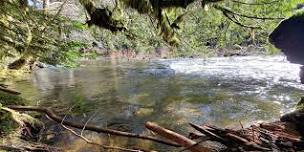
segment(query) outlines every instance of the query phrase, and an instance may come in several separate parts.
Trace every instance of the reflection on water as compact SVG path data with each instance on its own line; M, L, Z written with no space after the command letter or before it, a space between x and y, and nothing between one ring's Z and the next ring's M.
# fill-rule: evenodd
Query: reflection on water
M66 112L69 107L73 107L73 115L67 119L84 122L92 116L94 116L90 122L97 125L137 133L146 132L143 124L147 121L153 121L181 132L185 132L189 129L187 123L192 122L201 124L206 122L221 126L232 126L239 125L240 120L244 125L261 120L269 121L277 118L283 113L292 109L296 102L304 93L298 77L299 65L287 63L283 57L234 57L230 58L193 59L157 60L146 63L138 62L121 62L103 59L96 61L83 61L81 67L73 70L59 69L41 69L34 73L30 81L17 84L19 88L23 88L24 96L34 96L41 105L55 108L64 109L60 112ZM72 141L76 140L62 138L61 144ZM128 141L127 145L134 145L134 142ZM120 139L111 143L122 143ZM150 145L151 143L142 143L139 145Z

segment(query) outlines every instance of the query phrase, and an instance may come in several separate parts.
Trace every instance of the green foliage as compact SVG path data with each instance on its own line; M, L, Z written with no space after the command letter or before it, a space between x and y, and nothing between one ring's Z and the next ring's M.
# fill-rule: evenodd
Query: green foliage
M88 102L86 98L80 95L76 95L72 97L74 98L72 99L74 100L70 101L70 105L72 105L72 113L77 115L81 114L81 115L86 113L91 111L90 110L90 109L94 109L97 104L98 103L92 103Z
M23 98L19 96L13 95L0 91L0 105L6 106L9 105L23 105L29 102Z
M230 1L226 1L219 3L208 5L201 7L196 1L185 9L180 7L172 8L162 8L162 15L155 21L155 16L159 15L155 11L162 6L154 7L146 0L140 1L140 3L135 3L131 0L121 1L128 7L134 8L134 10L126 10L124 14L125 18L129 19L126 26L128 30L122 33L112 33L104 29L98 30L102 37L106 48L112 50L116 50L125 47L135 50L135 52L149 52L158 47L168 47L168 44L180 43L172 48L178 56L194 56L199 55L208 56L212 56L216 54L215 50L222 48L233 49L235 45L245 47L249 45L253 45L267 48L269 54L277 54L279 51L268 44L268 35L276 26L280 22L281 18L286 18L295 12L294 9L300 0L288 0L276 1L272 3L266 3L269 1L261 0L250 1L246 0L240 0L240 2L250 4L266 4L262 5L246 5ZM214 5L227 8L235 13L250 17L251 18L236 15L234 16L240 24L260 28L250 28L241 26L233 22L223 14L224 13ZM173 33L167 29L174 25L175 28ZM257 18L271 18L269 19L255 19Z
M298 110L304 110L304 99L302 96L300 100L297 104L296 107Z
M18 124L13 121L12 120L10 114L8 112L4 111L1 108L0 111L0 135L4 135L9 133L14 130L18 127Z
M75 21L71 21L57 14L50 14L35 8L28 6L21 7L19 1L20 0L11 0L9 1L1 1L0 18L0 32L2 33L0 36L0 45L4 47L0 47L0 60L4 60L8 58L12 58L16 59L21 57L27 60L31 58L38 59L53 64L61 64L69 66L76 66L73 62L79 56L76 50L84 45L82 44L76 44L80 42L71 42L65 38L71 30L82 30L88 27L82 23Z
M160 0L118 0L115 6L96 6L92 0L81 0L79 1L86 9L91 18L86 24L78 21L71 21L57 14L49 14L30 6L21 6L18 0L11 0L7 1L1 1L0 16L0 46L0 60L11 58L38 59L51 64L60 64L69 67L76 67L75 61L80 57L92 58L96 57L96 52L83 54L79 53L79 49L87 47L83 42L69 41L67 37L71 31L91 30L96 40L102 40L106 49L113 50L119 50L128 49L133 50L137 53L142 52L148 53L152 51L157 47L169 47L179 56L193 56L197 55L210 56L217 53L212 50L217 50L221 48L234 48L234 46L244 46L253 45L268 48L270 54L278 53L268 44L268 35L275 27L280 22L280 18L286 18L297 12L294 9L301 0L285 0L269 2L264 0L251 0L227 1L215 0L209 1L187 0L169 0L160 2ZM93 24L103 28L99 28L93 27L89 28L87 27Z
M70 41L72 42L67 42L62 45L58 48L61 51L59 52L50 52L48 56L41 58L42 61L47 63L50 64L55 65L57 64L64 65L64 66L72 68L78 66L78 63L75 61L82 56L79 50L86 47L86 43L75 41Z
M280 51L280 50L275 47L272 45L267 44L263 47L267 49L265 50L268 50L268 54L271 55L275 55L281 52Z
M76 21L71 21L71 23L74 29L77 30L84 30L88 29L88 28L87 24L84 24L80 22Z
M165 42L173 46L180 43L183 45L189 45L191 49L196 50L202 49L204 45L212 48L223 47L230 47L236 44L239 45L247 45L252 44L260 46L268 43L268 34L276 25L280 20L292 14L296 4L300 2L299 0L286 0L269 2L264 0L257 0L253 1L243 0L236 1L220 0L204 1L200 6L200 1L192 0L178 0L180 1L172 0L168 1L154 0L118 0L118 2L114 9L108 11L114 14L120 14L118 20L123 20L122 15L126 18L130 18L132 23L129 22L128 24L136 23L136 17L133 17L134 13L127 12L123 13L121 7L132 8L142 15L147 15L146 20L151 21L155 29ZM92 1L86 0L87 4L91 10L96 7ZM133 35L140 35L141 31L131 31ZM151 28L150 24L144 24L145 28ZM210 10L206 11L206 7L210 7ZM110 14L109 18L114 18L114 16ZM120 13L115 13L117 9ZM130 32L128 27L126 32ZM100 26L97 22L94 24ZM181 50L181 48L177 48L177 50ZM90 15L94 18L93 14Z
M235 15L234 17L238 20L241 24L260 28L256 29L243 27L233 22L228 18L222 14L222 12L212 6L208 11L205 10L195 11L184 20L188 21L184 23L184 27L181 33L182 39L191 40L187 42L196 50L199 50L201 47L206 46L209 48L228 48L235 45L246 46L251 44L255 45L262 46L268 45L268 33L271 32L280 20L281 19L260 19L248 18ZM290 1L283 0L275 3L271 5L243 5L228 1L223 2L221 5L231 9L232 10L237 13L245 15L250 16L278 18L286 17L289 12L291 12L295 5L290 5ZM241 1L248 3L261 3L266 1L255 0L257 1Z
M0 91L0 135L6 134L14 130L18 127L17 123L14 122L11 117L11 114L1 109L5 106L10 105L23 105L29 102L23 98L19 96L13 95Z

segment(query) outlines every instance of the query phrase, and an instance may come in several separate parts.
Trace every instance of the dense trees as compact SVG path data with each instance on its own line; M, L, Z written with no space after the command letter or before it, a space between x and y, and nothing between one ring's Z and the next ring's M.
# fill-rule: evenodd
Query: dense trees
M68 38L69 32L77 29L86 30L93 34L97 41L102 41L106 49L119 49L123 47L131 48L136 51L154 50L152 48L166 46L178 51L176 53L191 54L194 52L201 52L208 55L208 48L215 49L237 46L247 46L251 44L259 46L264 46L268 44L267 40L268 34L276 25L281 19L291 15L296 7L300 0L289 0L273 1L257 0L253 1L245 0L234 1L214 0L130 0L104 1L92 0L67 1L10 0L1 0L0 19L0 43L3 47L0 48L0 56L1 60L11 57L20 59L9 67L17 69L29 60L38 58L53 64L67 62L77 56L76 50L83 46L83 42L72 41ZM72 21L60 13L68 3L77 3L80 9L87 13L87 19L86 24L78 20ZM55 9L56 11L48 12L48 6L59 2L60 6ZM91 27L87 29L87 24Z
M2 47L0 49L0 58L2 59L8 57L16 57L20 59L10 65L10 68L17 69L21 67L21 65L25 64L25 61L29 59L34 59L38 57L43 58L50 56L53 56L61 54L60 49L65 47L66 43L64 41L64 34L68 31L71 26L70 22L61 17L56 14L53 15L46 12L46 9L40 9L33 7L25 0L16 1L14 0L7 1L1 1L0 26L1 35L0 38L0 43Z

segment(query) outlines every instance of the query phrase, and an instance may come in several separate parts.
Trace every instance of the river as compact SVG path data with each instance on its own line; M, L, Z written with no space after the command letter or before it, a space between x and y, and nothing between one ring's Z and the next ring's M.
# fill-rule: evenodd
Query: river
M112 59L100 59L92 61L82 60L79 68L72 69L56 68L50 68L40 69L35 72L26 80L14 83L17 90L21 91L24 97L32 100L34 105L39 105L56 109L59 114L69 114L67 119L84 123L89 119L91 124L136 133L150 134L144 127L145 121L152 121L181 133L185 133L190 129L187 123L191 122L199 124L208 123L224 127L240 126L240 122L245 126L258 122L278 119L283 113L293 110L297 102L304 93L298 74L300 65L288 63L284 56L260 57L255 57L234 57L199 59L166 59L146 61L120 61ZM54 134L47 137L56 145L66 146L66 149L80 151L85 147L82 142L67 134ZM110 144L129 145L135 145L147 148L151 146L151 142L143 142L137 143L126 139L112 140L106 140L102 138L97 138L96 134L86 132L87 136L97 141ZM62 132L63 130L50 123L50 130Z

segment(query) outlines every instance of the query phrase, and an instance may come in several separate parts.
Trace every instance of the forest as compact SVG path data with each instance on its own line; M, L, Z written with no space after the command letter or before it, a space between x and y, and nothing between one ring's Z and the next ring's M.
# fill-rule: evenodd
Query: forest
M304 59L304 2L300 0L0 0L0 147L0 151L129 151L138 152L171 151L178 152L187 151L198 152L223 151L303 151L304 89Z

